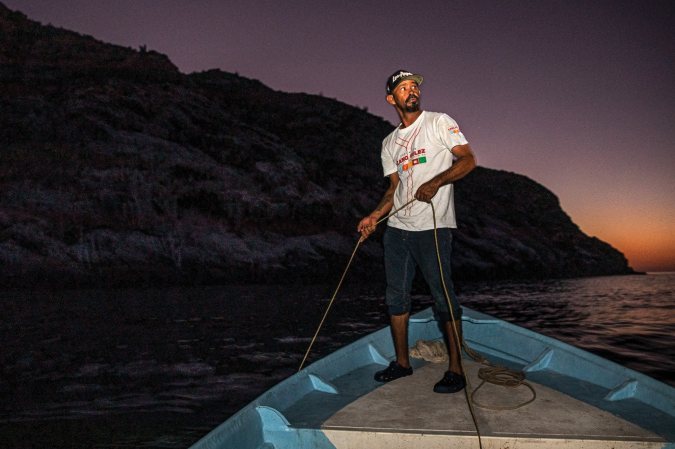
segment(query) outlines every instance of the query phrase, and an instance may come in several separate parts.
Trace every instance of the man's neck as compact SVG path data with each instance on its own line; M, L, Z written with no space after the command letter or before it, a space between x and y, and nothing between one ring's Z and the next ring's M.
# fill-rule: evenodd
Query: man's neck
M423 110L417 110L419 111L411 112L399 111L399 117L401 121L401 128L406 128L415 122L420 115L422 114Z

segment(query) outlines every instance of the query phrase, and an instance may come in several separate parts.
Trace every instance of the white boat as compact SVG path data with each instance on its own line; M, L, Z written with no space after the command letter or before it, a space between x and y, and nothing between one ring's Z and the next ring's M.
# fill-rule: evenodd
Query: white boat
M317 361L268 390L193 445L192 449L386 449L470 449L575 448L594 449L675 448L675 388L632 370L572 346L481 313L465 308L463 318L464 338L469 347L496 364L523 372L531 389L523 384L512 388L486 383L477 392L480 364L464 356L463 362L469 382L468 390L476 394L436 394L431 389L447 367L447 363L435 363L413 358L414 374L382 385L373 380L373 374L387 366L394 355L389 328L381 329ZM439 340L443 337L428 308L410 319L409 344Z

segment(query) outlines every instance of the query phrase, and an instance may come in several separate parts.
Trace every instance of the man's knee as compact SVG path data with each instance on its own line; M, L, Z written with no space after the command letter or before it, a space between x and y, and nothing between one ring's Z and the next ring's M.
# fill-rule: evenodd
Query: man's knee
M461 320L463 313L462 307L453 308L452 312L451 314L446 305L443 309L439 310L439 307L434 307L434 315L436 320L440 323L445 323L451 320Z
M392 317L405 316L403 315L409 314L410 310L409 303L407 306L404 304L396 304L394 305L388 305L388 314Z

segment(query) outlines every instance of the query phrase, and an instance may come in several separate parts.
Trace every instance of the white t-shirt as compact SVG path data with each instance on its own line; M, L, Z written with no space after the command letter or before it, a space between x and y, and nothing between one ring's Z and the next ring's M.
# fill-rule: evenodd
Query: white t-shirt
M468 142L453 119L446 114L427 111L423 111L413 124L404 128L398 127L383 140L381 155L383 169L385 177L397 171L400 181L395 193L393 211L412 200L417 190L421 185L452 165L454 158L451 151L455 146L467 144ZM411 231L420 231L433 229L434 225L431 205L421 201L414 201L388 219L388 225L393 227ZM440 188L432 200L435 210L437 228L456 228L453 193L453 184L448 184Z

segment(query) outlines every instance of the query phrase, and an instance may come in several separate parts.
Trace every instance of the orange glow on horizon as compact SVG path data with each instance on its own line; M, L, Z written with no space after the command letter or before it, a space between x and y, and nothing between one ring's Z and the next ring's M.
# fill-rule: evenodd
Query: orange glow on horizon
M654 214L631 217L616 217L617 212L608 212L600 219L596 216L593 223L574 220L586 234L596 237L612 246L623 253L628 260L631 267L637 271L675 271L675 234L667 222L675 222L675 219L665 219L662 214Z
M631 267L637 271L675 271L675 242L670 242L666 244L659 242L643 243L639 241L631 240L621 242L608 242L624 254L628 260Z

